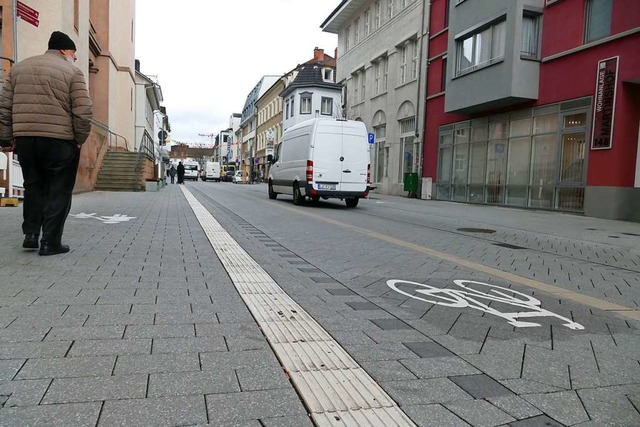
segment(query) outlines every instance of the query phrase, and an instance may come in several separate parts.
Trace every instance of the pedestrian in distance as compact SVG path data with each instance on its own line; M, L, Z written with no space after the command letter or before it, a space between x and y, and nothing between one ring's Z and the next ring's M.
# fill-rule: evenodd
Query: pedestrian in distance
M180 161L177 167L178 184L184 184L185 169L183 163Z
M171 184L173 184L175 183L176 169L173 163L168 171L169 177L170 175Z
M75 44L69 36L59 31L53 31L48 42L48 49L44 54L28 58L13 65L4 84L0 98L0 139L3 146L12 146L18 157L24 178L23 229L24 236L23 247L29 249L39 249L39 255L53 255L69 252L69 246L62 244L62 236L65 222L70 210L82 144L86 141L91 130L92 104L82 71L73 64L77 60ZM41 230L43 236L38 244Z

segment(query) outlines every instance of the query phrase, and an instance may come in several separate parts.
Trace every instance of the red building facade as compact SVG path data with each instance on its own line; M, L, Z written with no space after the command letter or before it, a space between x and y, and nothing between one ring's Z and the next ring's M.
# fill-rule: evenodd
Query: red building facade
M636 0L473 0L431 0L423 176L433 178L436 199L579 212L589 216L640 221L640 156L639 143L640 93L640 3Z

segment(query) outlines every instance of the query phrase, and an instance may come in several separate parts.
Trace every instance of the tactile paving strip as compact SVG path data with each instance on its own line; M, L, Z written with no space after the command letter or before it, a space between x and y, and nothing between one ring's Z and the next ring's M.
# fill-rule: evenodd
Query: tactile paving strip
M390 397L308 313L284 292L280 287L223 228L185 186L180 187L222 263L247 306L263 331L280 361L309 410L314 421L319 426L393 426L402 427L415 425Z

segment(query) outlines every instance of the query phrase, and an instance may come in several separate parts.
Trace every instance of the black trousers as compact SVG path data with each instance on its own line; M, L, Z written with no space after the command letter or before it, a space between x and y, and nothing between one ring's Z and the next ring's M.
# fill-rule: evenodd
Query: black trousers
M42 240L55 244L60 244L65 222L70 210L73 190L75 183L80 154L80 150L74 141L42 137L18 137L15 141L15 148L22 170L24 181L23 223L22 228L24 234L39 234L42 228Z

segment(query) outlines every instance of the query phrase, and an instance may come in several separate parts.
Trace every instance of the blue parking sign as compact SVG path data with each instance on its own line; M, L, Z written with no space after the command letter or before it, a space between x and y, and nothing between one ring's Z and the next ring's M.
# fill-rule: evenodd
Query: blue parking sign
M368 133L368 140L369 144L374 144L375 142L375 137L374 133Z

